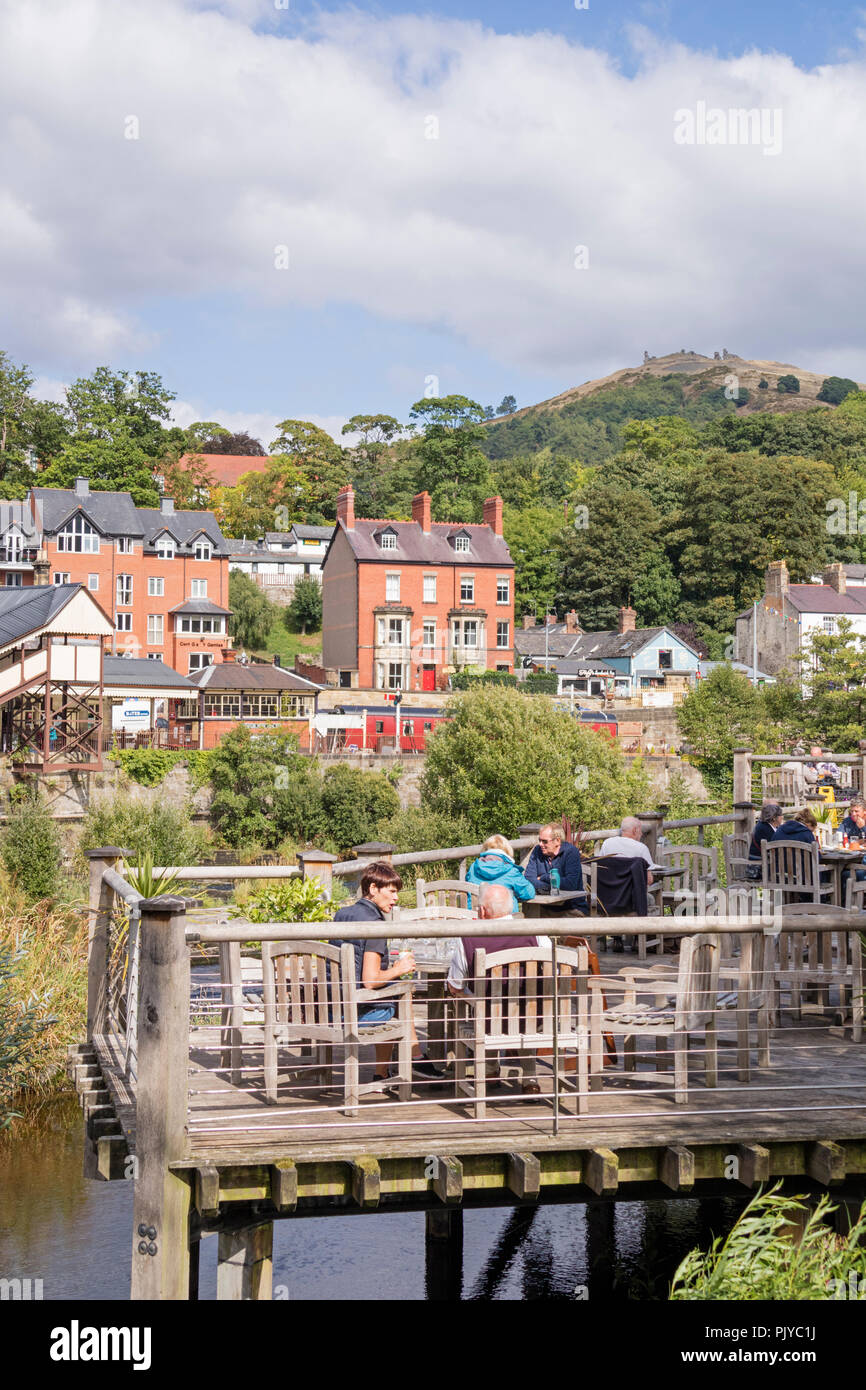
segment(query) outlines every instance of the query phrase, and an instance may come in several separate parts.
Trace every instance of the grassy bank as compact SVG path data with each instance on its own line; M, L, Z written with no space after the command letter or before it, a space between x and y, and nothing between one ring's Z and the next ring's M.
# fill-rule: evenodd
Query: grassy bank
M4 876L0 878L0 950L13 964L5 981L0 1006L0 1041L13 1037L13 1046L0 1049L0 1122L4 1104L16 1110L16 1094L26 1091L30 1099L53 1092L65 1078L64 1065L67 1045L83 1037L86 1015L86 919L79 903L30 902ZM37 1025L18 1056L14 1043L14 1031L26 1020Z
M280 656L282 667L289 668L293 667L296 654L302 659L315 661L320 657L322 649L322 632L310 633L304 635L288 632L283 623L281 609L279 618L275 621L268 635L264 648L260 650L251 650L250 654L271 661L275 655Z

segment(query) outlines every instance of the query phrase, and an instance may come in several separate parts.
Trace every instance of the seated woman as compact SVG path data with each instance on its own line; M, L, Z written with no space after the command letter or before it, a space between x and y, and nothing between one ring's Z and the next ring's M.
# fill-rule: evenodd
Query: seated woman
M513 852L507 839L500 834L493 834L484 841L482 848L484 852L471 864L466 876L467 882L481 885L491 883L504 884L511 892L511 913L518 912L520 902L534 898L536 889L525 877L522 869L514 863ZM471 899L467 899L467 906L472 907Z
M776 830L783 822L783 811L781 806L774 802L763 803L749 842L748 857L751 862L747 867L746 874L747 879L756 881L761 879L761 843L765 840L772 840Z
M334 916L334 922L370 921L383 922L396 904L398 894L403 885L401 877L390 864L379 861L368 864L361 877L361 895L358 900L339 909ZM384 937L334 940L333 945L352 944L355 956L357 987L374 990L390 984L416 967L412 953L403 953L392 967L389 963L388 940ZM358 1007L359 1026L369 1026L389 1021L393 1018L397 1008L396 999L384 999L382 1004L364 1003ZM422 1052L413 1023L412 1028L413 1073L424 1079L436 1079L439 1073ZM386 1080L394 1045L390 1043L376 1044L376 1080Z
M807 808L799 808L791 819L784 820L769 838L775 841L782 840L801 840L807 843L815 842L816 838L817 820L813 813Z

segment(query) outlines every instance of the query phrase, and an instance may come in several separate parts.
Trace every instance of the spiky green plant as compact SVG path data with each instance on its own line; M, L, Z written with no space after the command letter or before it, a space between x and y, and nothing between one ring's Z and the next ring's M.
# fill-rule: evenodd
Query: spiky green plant
M673 1277L670 1294L671 1301L702 1300L823 1300L835 1298L866 1298L866 1202L861 1209L859 1218L846 1237L836 1235L824 1219L836 1209L826 1195L811 1209L805 1197L780 1196L780 1184L753 1199L726 1238L717 1237L709 1251L693 1250L684 1258ZM803 1213L804 1222L791 1220L794 1212Z

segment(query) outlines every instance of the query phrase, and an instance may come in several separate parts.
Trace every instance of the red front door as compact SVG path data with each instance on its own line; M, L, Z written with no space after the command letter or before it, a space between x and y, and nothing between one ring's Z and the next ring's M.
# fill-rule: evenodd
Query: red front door
M427 691L435 691L436 686L435 681L435 665L425 665L422 669L422 690Z

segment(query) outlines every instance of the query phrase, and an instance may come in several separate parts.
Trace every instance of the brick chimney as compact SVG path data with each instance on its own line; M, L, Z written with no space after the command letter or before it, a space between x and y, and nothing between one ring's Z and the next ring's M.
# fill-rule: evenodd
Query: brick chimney
M580 631L576 610L572 609L566 613L565 624L566 622L566 632L569 634L578 634Z
M546 623L548 626L556 624L557 620L556 612L546 614Z
M428 534L431 529L431 500L428 491L423 491L412 498L412 522L419 524L423 533Z
M619 625L618 630L620 634L635 631L636 625L636 612L631 606L622 606L619 611Z
M44 586L50 584L50 561L48 557L47 550L41 546L38 550L36 559L33 565L33 586Z
M223 663L229 663L236 662L237 659L235 650L229 647L221 648L221 657Z
M485 500L483 504L483 523L490 527L496 535L502 536L503 532L502 519L502 497L496 496Z
M767 599L781 600L787 595L789 584L789 575L786 563L784 560L769 563L765 578L765 595Z
M337 521L343 523L348 530L355 529L354 498L354 491L352 485L346 485L338 492L336 506Z
M846 595L847 577L841 561L826 565L823 571L822 578L823 584L832 588L840 595Z
M522 619L523 629L528 630L534 628L536 625L536 620L534 615L530 613L525 613Z

